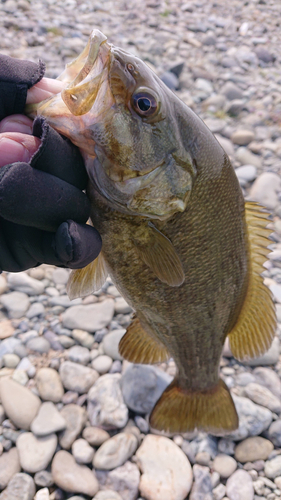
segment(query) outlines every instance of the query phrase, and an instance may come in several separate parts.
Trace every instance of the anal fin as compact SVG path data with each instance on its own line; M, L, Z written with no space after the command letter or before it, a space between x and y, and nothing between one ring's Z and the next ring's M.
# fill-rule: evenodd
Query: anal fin
M172 383L168 386L156 404L150 416L150 424L152 428L172 433L193 432L195 429L217 435L224 435L233 431L238 427L238 418L234 403L227 387L224 382L220 379L217 385L212 389L201 391L192 391L181 389L176 378Z
M80 297L84 297L94 292L99 290L103 285L106 280L108 273L105 261L103 256L101 252L96 259L86 266L85 268L73 270L70 275L67 285L67 291L68 295L71 300Z
M119 346L119 353L127 360L134 363L153 364L166 361L170 356L165 346L147 333L142 326L138 318L134 317L125 334L120 341Z
M274 304L272 298L271 291L264 285L261 273L264 271L263 264L267 259L269 251L267 247L271 242L267 237L272 231L266 227L269 223L267 211L257 203L248 201L245 205L246 211L246 222L248 231L249 245L249 267L250 269L247 293L238 319L232 330L228 335L231 350L234 357L241 361L260 356L268 350L274 337L276 329L276 317Z

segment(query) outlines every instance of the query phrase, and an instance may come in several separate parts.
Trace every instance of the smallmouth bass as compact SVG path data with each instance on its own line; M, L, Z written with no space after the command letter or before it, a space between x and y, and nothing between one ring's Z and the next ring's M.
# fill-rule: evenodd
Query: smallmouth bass
M263 354L269 347L275 334L276 320L272 298L260 275L268 252L268 213L256 203L245 203L236 175L225 152L206 126L141 60L110 44L101 32L94 30L85 49L79 57L68 65L60 77L66 86L60 94L39 104L37 114L46 117L51 126L71 139L80 149L83 154L89 178L87 193L92 203L91 221L101 234L103 242L102 252L96 260L84 269L73 271L68 286L70 298L87 295L100 288L109 274L123 296L137 313L119 345L120 354L133 363L158 363L173 357L177 367L177 375L156 403L150 417L151 427L172 432L185 432L197 429L221 436L238 427L238 417L228 388L219 377L219 363L225 338L228 334L233 355L240 361Z

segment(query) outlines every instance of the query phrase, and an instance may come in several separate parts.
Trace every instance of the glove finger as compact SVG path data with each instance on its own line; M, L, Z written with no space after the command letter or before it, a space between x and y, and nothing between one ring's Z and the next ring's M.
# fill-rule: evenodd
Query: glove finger
M102 244L101 236L96 229L89 225L85 224L78 224L73 221L69 220L61 224L56 233L55 238L55 248L56 254L64 265L73 269L83 268L95 259L100 252Z
M90 202L84 193L72 185L54 176L33 168L29 165L25 163L14 163L0 169L0 213L2 217L12 222L48 231L55 232L60 224L68 219L76 220L79 223L85 223L89 217L90 209Z

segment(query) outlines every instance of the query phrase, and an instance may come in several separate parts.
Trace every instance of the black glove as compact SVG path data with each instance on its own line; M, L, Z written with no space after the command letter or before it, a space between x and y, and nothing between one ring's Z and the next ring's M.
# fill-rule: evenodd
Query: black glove
M33 134L41 139L42 144L30 163L17 162L0 168L0 270L18 272L45 263L80 269L96 258L101 248L101 239L99 233L92 227L85 224L90 214L90 202L82 190L86 188L87 176L79 149L52 129L41 117L34 121ZM28 89L42 78L44 70L44 63L35 64L28 61L21 61L0 55L0 119L7 115L23 112Z

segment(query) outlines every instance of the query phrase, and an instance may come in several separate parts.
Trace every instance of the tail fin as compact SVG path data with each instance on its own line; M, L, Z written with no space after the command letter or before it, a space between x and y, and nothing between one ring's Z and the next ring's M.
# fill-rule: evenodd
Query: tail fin
M238 427L238 416L232 398L228 389L224 382L220 379L217 385L212 389L199 392L183 390L179 386L176 378L166 389L156 404L150 416L150 423L153 428L173 433L191 432L196 429L216 435L224 435L234 430Z

